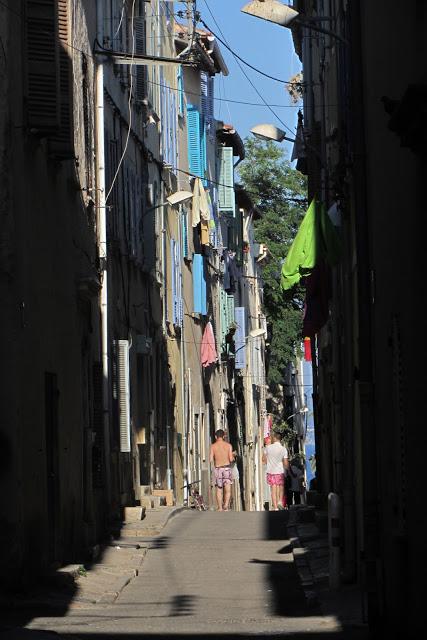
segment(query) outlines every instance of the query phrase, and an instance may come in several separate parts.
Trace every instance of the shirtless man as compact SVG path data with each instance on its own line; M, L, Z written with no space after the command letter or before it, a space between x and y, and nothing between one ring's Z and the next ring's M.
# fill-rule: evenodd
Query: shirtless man
M228 511L231 495L231 486L233 481L231 464L234 460L234 456L231 444L224 441L224 431L220 429L215 432L215 443L210 446L210 463L214 465L214 473L218 511Z

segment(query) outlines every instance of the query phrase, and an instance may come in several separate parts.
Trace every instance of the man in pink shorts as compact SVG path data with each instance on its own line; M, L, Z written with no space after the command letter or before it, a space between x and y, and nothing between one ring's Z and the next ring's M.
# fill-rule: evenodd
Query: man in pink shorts
M215 443L210 446L210 463L214 465L214 478L215 482L218 511L228 511L231 495L231 486L233 481L231 464L234 460L234 456L232 450L232 445L224 441L224 431L220 429L215 432Z
M282 445L280 440L281 436L273 430L271 434L271 438L272 442L265 447L262 459L264 464L266 464L267 482L270 487L272 508L276 511L284 508L283 503L284 492L285 472L289 473L290 465L289 467L288 453L287 449Z

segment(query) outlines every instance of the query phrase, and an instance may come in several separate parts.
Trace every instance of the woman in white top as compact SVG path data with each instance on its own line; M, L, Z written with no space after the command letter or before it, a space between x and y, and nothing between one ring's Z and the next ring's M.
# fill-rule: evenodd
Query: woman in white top
M272 507L276 511L283 508L284 485L285 479L285 470L289 472L288 450L280 442L281 435L273 430L271 434L272 443L265 447L262 459L264 464L266 464L267 482L270 487Z

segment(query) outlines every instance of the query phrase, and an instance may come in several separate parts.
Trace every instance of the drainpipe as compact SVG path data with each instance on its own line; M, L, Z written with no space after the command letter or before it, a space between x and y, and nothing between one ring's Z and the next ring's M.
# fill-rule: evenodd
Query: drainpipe
M182 428L183 450L183 481L184 487L183 494L184 500L188 498L188 489L185 485L188 481L187 454L187 435L186 431L187 425L186 396L185 360L185 335L184 331L185 319L184 317L182 330L181 343L181 396L182 418Z
M106 504L111 505L110 449L109 442L110 435L109 414L109 355L108 326L107 249L105 187L105 166L104 131L104 58L97 55L96 62L95 79L95 155L97 218L97 228L100 269L102 273L102 284L100 292L101 349L102 353L103 388L103 418L106 485ZM103 43L103 25L104 21L103 6L103 0L97 0L97 35L99 42Z

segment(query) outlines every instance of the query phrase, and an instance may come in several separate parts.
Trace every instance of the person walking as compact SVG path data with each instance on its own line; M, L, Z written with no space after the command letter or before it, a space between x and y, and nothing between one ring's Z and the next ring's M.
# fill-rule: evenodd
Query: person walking
M266 467L267 483L270 487L272 507L274 511L285 509L283 502L284 494L285 472L289 472L288 450L281 443L281 434L273 430L271 433L271 443L266 446L263 453L262 460Z
M301 504L301 495L304 490L304 473L298 460L294 459L290 464L289 481L289 487L287 490L287 501L289 505L293 504L297 505Z
M213 473L216 490L217 511L228 511L231 497L231 488L233 481L233 473L232 464L235 458L231 445L224 440L225 433L222 429L218 429L215 433L215 441L210 448L210 462L213 467Z

